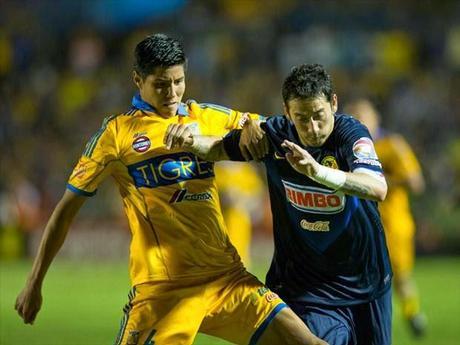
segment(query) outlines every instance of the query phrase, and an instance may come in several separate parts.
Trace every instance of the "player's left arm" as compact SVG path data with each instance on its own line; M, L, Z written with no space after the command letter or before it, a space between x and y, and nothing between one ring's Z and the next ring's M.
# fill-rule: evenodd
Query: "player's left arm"
M327 167L320 164L305 150L295 143L285 140L282 145L288 152L286 157L291 166L298 172L307 176L317 182L335 190L339 190L351 195L357 196L361 198L377 201L384 201L387 191L387 185L383 175L378 175L364 169L358 169L352 172L347 172L340 170Z

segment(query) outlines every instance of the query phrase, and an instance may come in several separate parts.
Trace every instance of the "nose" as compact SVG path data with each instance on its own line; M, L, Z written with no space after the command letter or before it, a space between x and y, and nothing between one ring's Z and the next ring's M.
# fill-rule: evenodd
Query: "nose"
M314 134L316 135L319 131L319 127L318 122L313 120L314 119L310 119L309 126L310 131Z
M176 92L174 84L170 84L166 89L166 96L169 98L171 98L175 96L176 94Z

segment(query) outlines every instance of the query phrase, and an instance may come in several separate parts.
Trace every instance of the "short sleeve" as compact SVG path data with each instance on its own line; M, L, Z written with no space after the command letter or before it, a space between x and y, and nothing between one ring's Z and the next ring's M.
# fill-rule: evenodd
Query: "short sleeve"
M189 105L193 114L198 117L201 129L201 135L225 136L230 130L237 129L241 129L245 113L228 108L220 105L208 103L198 103L189 101ZM248 113L252 119L263 119L263 117L257 114Z
M376 173L378 175L383 175L382 166L376 152L373 141L366 127L357 121L355 120L349 120L348 125L343 130L339 131L341 137L340 139L343 156L347 162L350 172L365 171Z
M114 118L109 117L105 119L102 126L91 138L86 145L85 149L69 178L67 188L77 194L85 196L93 196L96 192L98 186L111 172L112 165L110 163L118 159L117 148L114 132L113 123L109 122Z

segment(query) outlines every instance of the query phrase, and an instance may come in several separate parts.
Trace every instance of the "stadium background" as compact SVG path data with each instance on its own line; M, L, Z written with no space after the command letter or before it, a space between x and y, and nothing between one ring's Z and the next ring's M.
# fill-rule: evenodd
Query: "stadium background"
M116 189L105 182L95 200L88 202L78 217L62 250L45 283L43 309L33 327L23 326L13 310L14 299L24 282L44 223L63 192L66 180L89 137L98 129L104 117L127 109L135 89L131 81L132 53L135 43L151 32L166 32L183 40L189 58L186 98L269 114L281 114L280 84L292 65L304 62L319 62L325 65L333 76L340 103L355 96L370 96L383 114L383 125L404 135L419 156L427 182L427 193L412 201L418 227L417 248L420 259L415 267L423 305L430 321L429 336L419 344L457 344L460 336L460 147L460 1L358 1L242 0L200 1L170 0L0 1L0 173L0 344L109 344L115 336L128 289L127 253L129 236ZM270 257L270 213L263 202L256 213L252 269L262 278ZM395 307L394 344L415 344L406 331ZM214 339L200 336L196 344L224 344Z

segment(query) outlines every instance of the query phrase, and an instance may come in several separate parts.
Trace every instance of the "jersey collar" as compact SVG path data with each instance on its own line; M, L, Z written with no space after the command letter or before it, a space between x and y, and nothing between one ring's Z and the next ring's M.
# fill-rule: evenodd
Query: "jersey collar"
M132 101L132 106L137 109L157 113L156 109L148 103L144 101L141 97L139 93L137 93L133 96ZM185 104L184 103L180 103L178 107L177 114L178 115L183 116L187 116L189 115L188 110Z

